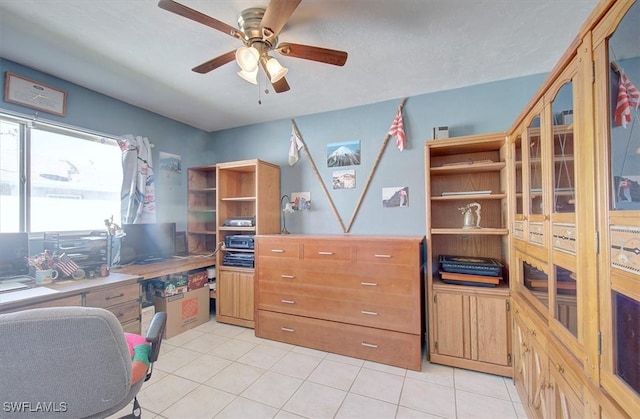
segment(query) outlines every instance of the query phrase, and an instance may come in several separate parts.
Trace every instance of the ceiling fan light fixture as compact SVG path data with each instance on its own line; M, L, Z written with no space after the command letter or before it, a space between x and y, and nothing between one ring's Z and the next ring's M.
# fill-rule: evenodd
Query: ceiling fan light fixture
M236 61L242 70L246 72L252 72L257 69L260 55L259 51L255 47L251 46L249 47L244 46L237 49L235 55Z
M258 68L256 67L254 71L249 72L244 70L242 70L237 73L240 77L249 82L257 85L257 80Z
M270 76L271 83L276 83L286 75L288 71L288 69L282 66L275 58L269 57L266 62L266 67L267 71Z

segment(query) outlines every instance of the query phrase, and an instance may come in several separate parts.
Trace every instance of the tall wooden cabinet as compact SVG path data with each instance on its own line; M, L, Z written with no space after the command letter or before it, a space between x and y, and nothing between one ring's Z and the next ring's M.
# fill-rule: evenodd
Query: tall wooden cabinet
M626 129L614 118L620 99L620 69L636 84L640 86L640 43L637 38L640 4L636 1L602 0L582 27L580 33L510 131L509 135L514 161L511 170L512 185L511 294L513 313L514 382L530 417L640 417L640 261L640 154L640 114L632 108L630 125Z
M216 224L217 239L223 244L228 235L248 235L278 233L280 229L280 169L277 165L260 160L248 160L222 163L216 164L217 203ZM224 245L217 255L217 292L216 321L254 328L254 267L231 266L225 262L225 253L254 254L254 249L228 249ZM248 226L233 224L228 220L251 220Z
M508 147L506 133L491 134L430 141L425 142L425 152L427 235L427 296L430 361L465 368L507 376L512 376L508 276L509 268L508 233ZM504 265L502 282L494 287L481 287L449 284L442 281L439 274L439 255L483 257L496 259ZM463 214L460 209L473 202L481 205L479 228L463 228Z
M213 254L217 245L216 234L216 165L211 165L207 166L188 168L188 209L187 232L187 247L190 254Z

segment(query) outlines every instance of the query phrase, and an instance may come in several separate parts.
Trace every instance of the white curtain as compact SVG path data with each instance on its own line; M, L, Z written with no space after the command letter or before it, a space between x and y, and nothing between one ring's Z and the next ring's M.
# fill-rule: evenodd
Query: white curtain
M139 136L125 135L118 142L122 151L123 179L121 194L121 224L156 223L155 185L154 180L151 146L147 138Z

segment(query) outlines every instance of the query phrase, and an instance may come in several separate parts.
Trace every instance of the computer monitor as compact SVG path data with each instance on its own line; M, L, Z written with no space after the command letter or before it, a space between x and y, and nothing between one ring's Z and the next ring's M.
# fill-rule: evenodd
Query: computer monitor
M29 274L29 267L27 259L29 255L29 242L27 233L0 233L0 278L27 275Z
M122 239L121 250L121 264L136 263L148 263L165 259L175 255L175 245L176 223L149 223L147 224L126 224L122 226L123 230L126 234Z

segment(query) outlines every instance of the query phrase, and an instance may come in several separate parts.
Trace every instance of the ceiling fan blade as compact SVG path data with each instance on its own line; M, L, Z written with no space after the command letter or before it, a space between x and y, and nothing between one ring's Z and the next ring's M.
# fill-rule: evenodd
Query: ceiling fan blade
M273 36L277 36L284 26L291 15L300 3L302 0L271 0L260 23L261 28L266 28L273 32Z
M193 68L192 71L202 74L205 74L222 66L223 65L235 60L235 49L212 59L200 65Z
M280 93L285 92L290 90L290 87L285 78L284 77L274 83L272 83L273 88L276 93Z
M200 12L183 5L172 0L160 0L157 5L163 9L174 13L192 20L215 29L234 37L242 39L243 35L240 31L232 26L211 17Z
M281 55L304 59L325 63L338 66L342 66L346 63L348 55L347 52L306 45L288 43L284 43L279 45L276 49Z

